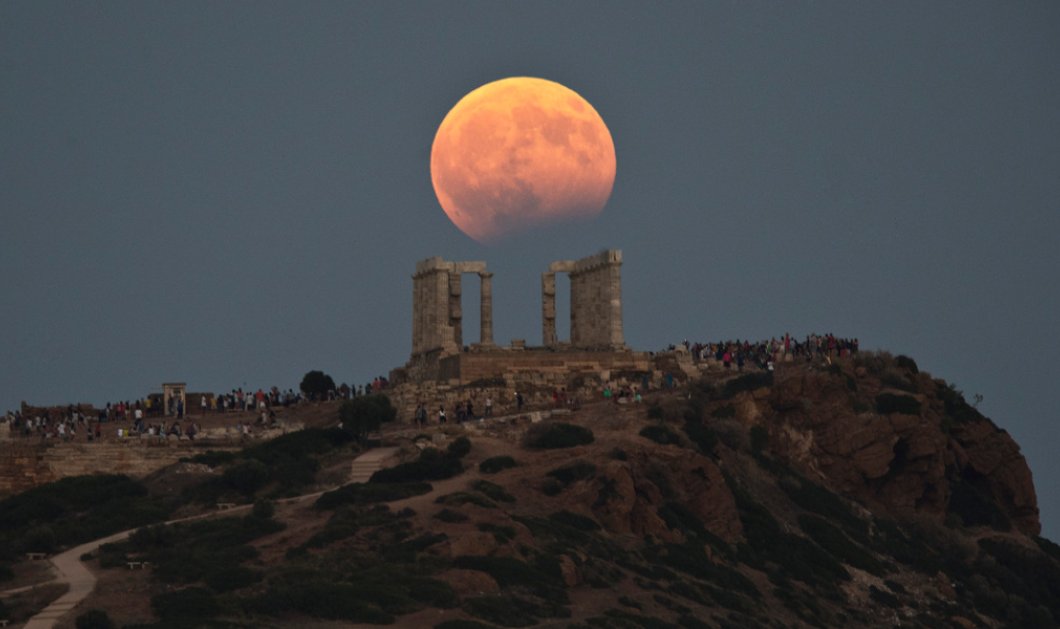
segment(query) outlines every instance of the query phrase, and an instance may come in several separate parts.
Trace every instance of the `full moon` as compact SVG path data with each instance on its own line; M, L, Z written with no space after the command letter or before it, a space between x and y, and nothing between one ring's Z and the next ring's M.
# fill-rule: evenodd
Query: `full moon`
M477 241L488 243L526 229L570 219L587 218L600 214L612 191L616 169L615 150L611 134L597 111L579 94L560 84L539 78L515 77L491 82L468 93L448 113L436 132L431 153L431 174L434 190L445 213L460 230Z

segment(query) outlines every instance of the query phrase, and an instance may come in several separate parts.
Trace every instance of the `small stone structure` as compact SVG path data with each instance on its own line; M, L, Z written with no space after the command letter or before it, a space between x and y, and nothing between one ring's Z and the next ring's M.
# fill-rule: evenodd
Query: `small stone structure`
M171 411L171 400L175 399L180 401L181 406L184 410L186 415L188 411L187 402L187 388L186 383L181 382L179 383L163 383L163 414L170 416L179 414L175 410Z

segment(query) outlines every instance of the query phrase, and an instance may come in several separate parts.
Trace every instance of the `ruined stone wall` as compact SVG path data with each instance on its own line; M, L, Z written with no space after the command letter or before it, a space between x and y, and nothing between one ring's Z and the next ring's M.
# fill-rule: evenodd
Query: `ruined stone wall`
M617 250L609 250L576 261L569 273L571 290L571 346L577 348L599 349L624 347L621 302L621 277L620 272L622 260L621 252Z
M480 300L480 344L491 345L493 341L492 332L492 274L488 273L484 262L450 262L438 257L432 257L417 263L413 281L413 323L412 356L417 357L437 352L448 354L459 352L464 344L462 325L462 275L466 273L478 274L481 283Z
M208 449L219 450L238 450L238 445L212 442L193 443L184 441L180 442L161 443L136 440L120 442L74 443L44 443L34 440L13 439L0 443L0 497L27 490L35 486L70 476L93 474L124 474L134 477L142 477L177 462L183 457L189 457Z

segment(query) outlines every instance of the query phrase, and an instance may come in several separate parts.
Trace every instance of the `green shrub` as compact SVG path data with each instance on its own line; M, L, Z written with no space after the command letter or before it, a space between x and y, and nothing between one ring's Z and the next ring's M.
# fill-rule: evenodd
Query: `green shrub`
M300 579L286 582L280 587L272 587L258 600L258 610L273 615L278 615L291 610L303 613L313 617L347 621L357 623L382 624L392 624L395 618L373 602L364 600L365 592L353 584L315 579Z
M444 508L432 517L441 521L451 523L465 522L469 519L468 516L460 512L452 510L448 508Z
M919 371L916 361L909 357L904 355L900 355L895 358L895 362L898 367L918 375Z
M741 392L750 391L772 386L774 381L773 372L769 371L748 373L727 381L723 386L720 395L720 399L729 399Z
M447 479L462 473L464 469L462 464L458 458L440 452L433 448L424 449L415 461L404 463L377 471L370 478L370 483L405 483Z
M346 432L355 438L362 439L370 433L378 430L382 424L393 421L396 417L396 409L392 406L388 397L381 394L376 394L365 396L360 396L343 402L339 410L339 416L342 427Z
M208 587L215 592L221 593L243 588L261 581L262 574L245 566L237 565L225 565L217 566L205 573L203 579Z
M762 452L767 448L769 440L769 435L767 430L764 426L758 425L750 427L750 442L752 453L758 454Z
M515 497L505 491L503 487L485 480L479 480L472 483L472 489L481 493L493 500L499 502L515 502Z
M452 506L461 506L467 504L473 504L485 508L496 508L497 506L494 502L484 497L477 494L466 492L456 492L440 496L435 501L436 504L442 504Z
M106 612L98 609L92 609L78 616L75 621L75 625L76 629L115 629L115 625Z
M881 384L887 387L899 389L910 393L914 393L918 392L918 387L915 381L911 379L906 374L894 369L887 369L881 374L880 378Z
M434 629L494 629L495 625L490 625L476 621L461 619L449 620L434 625Z
M318 509L333 509L342 505L363 505L390 502L428 493L434 489L429 483L415 482L411 483L351 483L321 495L313 505Z
M936 395L943 401L946 415L956 424L962 424L987 420L978 410L966 402L962 393L952 385L942 380L935 380L936 388Z
M854 513L845 501L835 494L821 486L799 476L791 470L786 470L786 476L780 480L779 485L792 501L802 508L825 518L830 521L838 524L856 541L863 544L868 542L868 524Z
M869 594L871 599L891 609L897 609L901 607L901 604L896 596L890 592L878 588L874 585L870 585L869 590Z
M275 512L275 508L272 501L265 499L258 499L254 504L251 513L252 517L265 520L272 518Z
M882 576L886 568L869 552L852 541L838 529L822 518L809 515L800 515L798 521L803 531L820 546L842 562L870 573L877 576Z
M517 466L516 462L511 456L504 455L493 457L486 459L479 464L479 469L481 473L492 474Z
M559 606L546 604L519 596L497 595L499 596L484 596L467 599L464 603L465 611L472 615L506 627L526 627L537 624L540 618L563 616L569 616L569 611Z
M680 445L681 439L679 435L671 430L666 425L660 424L654 424L643 428L639 433L639 435L657 443L663 445Z
M471 449L471 442L466 436L462 436L451 442L447 447L446 453L450 458L460 459L467 455Z
M123 475L89 475L64 478L58 481L38 486L0 501L0 531L4 532L0 544L0 553L9 559L22 552L50 552L62 545L74 545L114 533L166 519L173 509L172 505L162 499L149 496L145 486ZM47 527L47 531L38 531L43 527Z
M555 479L565 486L569 485L574 482L591 478L595 474L597 469L595 465L589 462L580 460L576 460L547 472L547 476Z
M512 527L487 523L481 523L477 525L477 529L481 531L490 533L494 536L495 540L498 544L503 544L509 542L516 536L516 530Z
M876 396L876 408L878 413L883 414L898 413L902 414L917 415L920 411L920 403L917 399L910 396L886 393L882 393Z
M648 418L656 420L662 420L664 416L664 411L661 405L657 401L653 401L651 405L648 407L647 414Z
M699 451L703 454L709 456L713 456L718 440L718 434L698 420L693 421L686 421L683 426L683 430L691 442L695 444Z
M314 370L306 373L303 378L300 384L300 390L308 396L315 399L323 399L327 396L328 392L336 389L334 381L330 376L319 370Z
M735 417L736 413L735 406L728 404L718 408L711 412L711 417L719 419L730 418Z
M187 459L188 462L206 465L210 467L215 467L232 462L236 459L237 454L230 451L219 451L209 450L205 452L197 454Z
M533 425L527 432L523 443L526 447L536 449L552 449L574 447L580 445L584 445L594 442L594 436L592 431L584 427L561 422L544 422Z
M593 518L565 510L550 514L548 519L553 522L580 530L589 532L601 530L600 526Z
M563 588L555 585L555 575L511 557L473 556L466 555L456 557L453 561L453 567L484 572L489 575L502 587L525 587L544 598L564 603L568 601L566 593Z
M269 470L264 463L256 459L249 459L236 464L226 469L222 476L223 482L232 489L244 495L252 495L269 481L271 476Z
M178 621L185 622L209 618L220 613L221 609L214 597L207 589L196 587L191 587L180 590L162 593L152 597L151 604L156 614L165 621Z

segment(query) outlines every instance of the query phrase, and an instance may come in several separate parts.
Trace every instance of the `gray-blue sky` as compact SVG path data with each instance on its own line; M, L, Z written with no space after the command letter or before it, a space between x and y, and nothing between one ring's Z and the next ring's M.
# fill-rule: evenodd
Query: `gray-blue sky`
M192 390L275 385L293 388L307 369L324 369L340 381L363 381L403 363L410 349L411 271L416 260L432 255L487 261L493 271L497 339L540 339L539 274L552 259L579 257L608 246L624 249L625 337L635 348L654 349L676 341L830 331L861 338L863 346L910 354L926 369L985 399L979 407L1017 439L1032 465L1047 537L1060 538L1060 420L1056 392L1060 295L1060 8L1054 3L421 3L7 2L0 4L0 355L0 412L24 399L38 404L140 397L168 380L186 380ZM434 199L427 166L436 125L463 94L488 81L512 75L539 76L564 83L587 98L607 121L616 142L618 174L612 199L598 220L525 234L494 247L482 247L452 227Z

